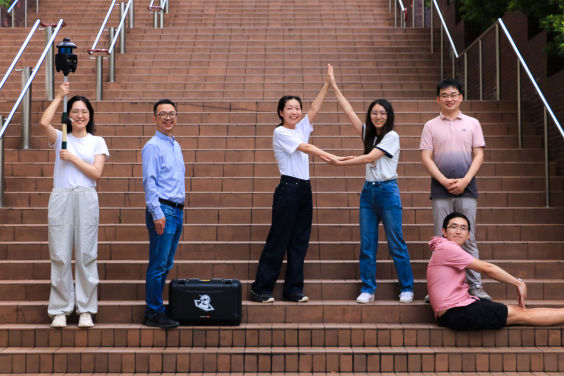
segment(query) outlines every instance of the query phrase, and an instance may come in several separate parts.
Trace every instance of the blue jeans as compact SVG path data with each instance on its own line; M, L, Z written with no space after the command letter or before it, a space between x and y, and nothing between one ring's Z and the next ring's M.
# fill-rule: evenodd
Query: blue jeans
M410 258L402 232L402 209L399 191L396 180L389 181L377 182L366 181L360 196L360 208L359 213L360 223L361 246L359 259L360 267L360 274L363 284L360 292L374 294L377 287L376 280L376 257L378 245L378 227L381 220L383 224L388 244L389 253L393 260L398 276L400 292L413 291L413 275L410 263Z
M146 276L146 298L147 308L144 314L151 318L166 310L163 304L162 295L166 282L167 276L173 265L175 254L182 231L183 221L183 210L174 208L165 204L161 204L161 208L166 218L165 227L163 234L159 236L156 232L152 215L146 209L146 225L149 232L150 244L150 248L149 261Z

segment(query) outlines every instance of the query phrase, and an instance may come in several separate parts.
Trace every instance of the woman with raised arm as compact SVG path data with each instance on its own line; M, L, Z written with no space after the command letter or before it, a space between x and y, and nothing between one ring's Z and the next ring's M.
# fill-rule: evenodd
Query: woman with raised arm
M56 97L43 115L40 124L51 148L55 149L56 155L54 171L54 187L50 196L48 208L48 233L51 264L51 286L48 313L53 320L51 327L66 327L66 316L71 315L76 305L76 312L80 315L79 327L87 328L94 326L91 315L97 313L97 285L99 281L96 262L97 256L99 214L98 196L95 188L97 180L101 177L105 161L110 156L104 138L95 136L94 110L86 97L74 96L68 101L69 115L72 124L68 125L67 149L62 149L62 132L54 128L51 122L60 103L69 92L70 88L69 83L62 83ZM74 289L71 263L73 246L75 250L76 270L76 294Z
M329 66L330 82L340 104L357 133L361 136L364 144L364 155L348 160L343 161L333 157L319 156L329 164L346 166L366 164L366 180L360 196L359 221L360 225L361 245L359 260L362 284L361 293L357 299L357 303L368 303L373 301L376 288L376 257L378 245L378 227L381 220L383 224L388 244L388 251L393 260L398 275L400 291L400 303L411 303L413 299L413 277L409 255L402 233L402 209L399 189L396 180L398 176L396 171L399 159L400 149L399 135L394 131L394 113L391 104L383 99L378 99L372 102L368 108L365 125L358 117L350 104L337 87L333 73L333 67Z
M283 300L297 302L307 302L308 298L303 292L304 281L303 270L304 261L309 243L312 224L313 205L310 181L308 155L319 157L323 156L335 160L347 159L326 152L308 143L309 137L313 129L312 123L319 112L330 85L329 76L306 116L302 118L302 103L300 97L287 95L279 100L277 114L281 121L273 133L273 148L281 176L280 182L274 192L272 211L272 224L260 258L255 281L252 286L249 299L259 302L274 302L272 292L281 269L285 254L287 250L287 263L283 293Z

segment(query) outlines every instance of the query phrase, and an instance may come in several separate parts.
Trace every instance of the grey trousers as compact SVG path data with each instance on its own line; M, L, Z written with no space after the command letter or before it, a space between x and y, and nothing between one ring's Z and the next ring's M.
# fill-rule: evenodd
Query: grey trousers
M50 197L48 209L48 227L49 249L51 264L51 286L48 313L51 317L62 314L68 315L72 313L76 304L78 314L85 313L97 313L97 298L98 272L96 263L97 255L99 215L98 195L94 187L78 187L76 188L54 188ZM76 293L73 285L72 266L71 262L73 246L75 250L76 270Z
M444 218L449 214L455 211L463 214L469 219L471 228L470 237L462 246L463 249L474 258L479 259L479 251L475 239L477 199L468 197L457 197L455 198L438 198L432 199L432 203L434 223L434 236L442 236L442 229ZM467 269L466 272L468 284L472 287L476 285L481 285L481 277L480 273Z

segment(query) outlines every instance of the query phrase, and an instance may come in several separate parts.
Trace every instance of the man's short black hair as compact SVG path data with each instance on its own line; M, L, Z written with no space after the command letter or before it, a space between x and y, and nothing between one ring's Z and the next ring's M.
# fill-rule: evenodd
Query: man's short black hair
M460 82L455 79L449 78L447 78L438 83L437 88L437 96L441 96L440 95L441 90L451 87L453 87L457 89L460 94L464 94Z
M154 108L154 113L156 116L156 112L159 105L164 104L168 104L172 105L175 109L175 111L177 111L175 103L168 99L162 99L155 103Z
M463 214L458 212L453 212L448 215L445 218L443 222L443 226L441 227L446 230L451 219L452 220L454 218L461 218L465 219L468 225L468 229L469 233L471 231L471 227L470 222L467 217Z

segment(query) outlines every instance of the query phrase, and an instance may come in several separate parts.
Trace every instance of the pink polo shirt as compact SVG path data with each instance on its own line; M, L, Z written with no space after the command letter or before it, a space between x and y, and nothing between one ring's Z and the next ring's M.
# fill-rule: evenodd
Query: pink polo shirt
M437 117L427 122L424 127L420 145L420 150L429 150L433 151L433 160L442 174L447 178L452 179L463 178L469 170L473 160L472 150L476 147L485 147L485 141L479 121L477 119L464 115L460 112L458 116L452 121L441 114ZM432 177L430 198L449 198L458 196L450 194L446 188ZM474 177L460 196L478 198L478 191Z
M429 262L427 272L427 287L431 305L434 311L436 319L437 312L456 307L462 307L468 305L479 299L468 293L469 286L465 282L466 274L465 269L474 259L457 244L442 237L434 236L428 244L433 253Z

